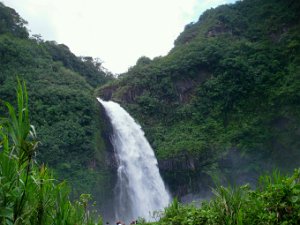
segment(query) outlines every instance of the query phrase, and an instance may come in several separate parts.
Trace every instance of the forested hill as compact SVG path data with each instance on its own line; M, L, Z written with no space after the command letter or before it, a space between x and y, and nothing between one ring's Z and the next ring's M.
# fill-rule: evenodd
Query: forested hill
M112 99L121 103L141 124L159 159L159 166L163 175L173 191L182 194L199 189L209 181L211 174L241 182L250 182L263 170L278 168L288 171L299 165L300 155L300 52L300 2L295 0L244 0L228 5L224 5L204 12L196 23L188 24L175 42L175 46L167 56L154 58L141 57L134 66L116 80L97 89L98 95L106 99Z
M240 182L249 181L262 171L276 167L289 171L299 166L300 130L300 101L300 2L295 0L245 0L229 5L225 5L206 11L197 22L187 25L175 42L175 46L167 56L154 58L141 57L134 66L116 80L101 68L101 61L88 57L79 57L74 55L67 46L53 41L44 41L37 35L30 37L25 25L26 21L21 18L16 11L0 3L0 99L13 102L18 77L26 81L30 100L31 122L36 128L40 144L37 160L46 163L53 168L60 178L66 178L76 187L73 192L92 192L99 202L106 196L106 190L111 190L113 183L112 170L105 165L110 162L109 126L104 118L104 113L100 113L94 97L94 90L97 86L96 94L106 99L112 99L121 103L141 124L159 160L159 166L164 177L172 192L181 195L194 191L205 190L201 187L211 185L211 177L215 175Z
M99 107L93 94L95 86L104 84L112 78L110 74L103 71L99 60L88 57L77 57L64 44L58 44L53 41L43 41L39 35L30 37L26 28L26 21L21 18L16 11L0 3L0 99L5 101L14 102L17 83L17 78L26 81L29 95L29 106L31 113L31 124L35 126L40 144L36 159L41 163L45 163L55 170L59 178L68 180L73 186L74 194L83 192L91 193L99 199L103 197L105 188L109 188L110 182L109 168L105 167L105 153L108 145L101 134L100 128L105 131L104 124L100 118ZM4 107L1 102L1 114Z

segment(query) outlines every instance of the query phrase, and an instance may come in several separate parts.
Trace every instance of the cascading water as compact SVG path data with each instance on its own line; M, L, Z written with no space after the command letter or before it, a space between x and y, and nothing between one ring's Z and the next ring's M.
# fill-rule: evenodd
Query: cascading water
M152 220L150 213L157 210L161 210L169 204L170 198L159 172L157 165L157 160L152 149L144 135L144 133L141 128L127 112L117 103L110 101L104 101L99 98L97 99L104 107L113 127L113 133L112 142L119 161L118 172L118 178L115 195L116 199L116 219L121 219L127 221L142 217L148 220Z

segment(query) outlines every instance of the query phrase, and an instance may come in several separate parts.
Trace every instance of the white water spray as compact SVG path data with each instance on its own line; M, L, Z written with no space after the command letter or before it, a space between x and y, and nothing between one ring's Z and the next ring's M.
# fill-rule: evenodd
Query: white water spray
M116 219L121 219L127 221L133 220L142 217L148 220L152 220L150 213L154 211L161 210L169 204L170 198L159 172L157 165L157 160L152 149L144 135L144 133L141 128L127 112L117 103L110 101L106 102L98 98L98 100L104 107L113 127L113 134L112 141L119 161L117 186L115 191L116 199Z

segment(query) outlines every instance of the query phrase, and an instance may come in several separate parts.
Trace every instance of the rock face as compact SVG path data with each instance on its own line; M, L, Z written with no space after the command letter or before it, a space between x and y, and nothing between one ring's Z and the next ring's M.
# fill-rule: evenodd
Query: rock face
M214 27L210 28L208 32L206 33L206 37L215 37L219 35L224 34L224 33L232 35L232 30L230 28L226 27L227 26L223 23L219 21Z
M114 91L119 87L117 86L112 85L108 86L105 86L100 89L101 90L96 91L97 97L99 96L102 99L106 101L108 101L112 98ZM100 107L104 108L102 106ZM101 109L103 110L105 109Z
M122 102L129 103L134 103L136 102L136 98L141 95L142 95L144 90L141 88L127 88L122 91L121 96L119 96Z
M126 85L122 87L118 85L110 85L102 87L96 91L97 96L106 101L110 100L127 104L136 104L138 97L142 96L147 89L142 87L134 86L126 86ZM189 77L182 77L181 79L173 81L173 85L175 89L180 103L188 103L194 93L195 88L199 86L199 85L207 80L211 75L205 68L201 68L198 72L193 78Z
M100 114L101 120L103 124L102 123L101 135L103 138L103 139L105 142L106 149L104 158L105 160L105 165L113 171L115 175L118 167L118 164L114 149L114 148L111 142L111 136L113 133L113 129L109 119L107 115L106 114L105 110L101 104L99 104Z
M211 194L211 188L215 186L216 182L222 184L227 185L228 183L242 185L247 183L253 186L255 186L257 182L257 178L259 175L259 171L243 169L245 165L249 165L253 160L257 161L261 161L261 155L257 154L255 156L245 157L237 148L232 148L220 158L213 158L212 156L207 159L196 157L188 153L182 154L171 159L159 160L159 165L160 171L166 183L168 184L172 194L183 201L188 194L196 194L200 198L208 198ZM214 180L209 173L209 168L214 168L217 167L222 171L223 176L218 178L218 180ZM260 164L261 168L267 169L269 165Z
M213 182L210 176L203 171L204 168L215 163L213 160L205 160L196 157L188 153L184 153L175 157L161 160L158 161L159 168L161 173L164 178L165 182L168 184L172 194L180 199L186 195L190 193L206 194L210 191L209 189L213 186Z
M175 87L179 98L179 102L181 103L185 103L189 102L194 93L194 89L199 85L204 82L211 76L209 72L204 69L201 69L195 77L196 78L186 78L175 81L174 84Z
M106 101L112 100L112 99L116 102L130 103L134 103L136 99L136 97L141 96L144 90L140 88L134 88L120 87L116 85L112 85L110 86L105 86L100 89L96 91L97 96Z
M197 171L204 167L214 163L216 161L212 160L208 160L204 162L202 159L198 158L194 158L193 156L189 155L183 155L182 157L178 157L164 160L160 160L158 161L160 170L163 171L167 172L174 171Z
M159 160L159 165L160 171L172 194L173 197L177 196L180 200L186 195L192 193L196 193L202 196L206 196L210 191L210 189L213 185L213 181L211 177L206 173L202 171L205 166L201 166L201 161L192 157L192 156L187 154L177 158L163 160Z

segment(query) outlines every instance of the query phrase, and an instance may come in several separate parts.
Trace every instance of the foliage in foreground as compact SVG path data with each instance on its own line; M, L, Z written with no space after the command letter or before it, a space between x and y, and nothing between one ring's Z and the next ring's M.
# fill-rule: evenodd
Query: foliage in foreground
M90 195L86 194L82 194L79 201L72 204L69 199L69 187L63 182L58 184L45 165L38 166L34 160L34 158L38 145L34 128L29 122L28 99L25 84L21 85L19 81L17 92L17 111L9 102L3 102L8 110L9 114L8 118L1 118L0 129L0 224L6 225L13 224L30 224L34 225L49 224L61 225L72 224L95 224L94 220L94 216L90 214L87 208ZM100 218L98 224L102 224Z
M300 224L300 169L297 169L291 177L287 177L281 176L278 172L274 172L272 176L265 176L261 177L259 187L255 190L251 190L248 185L233 188L220 186L214 190L214 198L209 201L205 201L201 203L201 208L194 205L182 205L175 199L169 207L165 209L163 216L159 222L151 224L185 225L216 224L238 224L236 225L249 224Z

